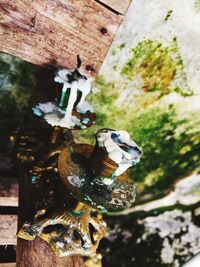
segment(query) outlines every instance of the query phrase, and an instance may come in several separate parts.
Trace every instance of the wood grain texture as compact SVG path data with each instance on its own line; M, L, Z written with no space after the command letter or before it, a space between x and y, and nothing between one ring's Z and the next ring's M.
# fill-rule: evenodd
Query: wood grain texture
M16 263L0 263L0 267L16 267Z
M125 14L132 0L100 0L98 1L108 6L114 10L120 13L121 14Z
M73 256L60 258L55 256L54 252L51 249L47 244L46 242L37 237L36 239L30 242L30 241L21 240L21 238L18 242L18 249L17 247L18 252L17 263L17 267L70 267L85 267L84 263L83 258L77 255Z
M94 77L98 71L109 48L120 24L123 16L116 14L104 6L93 0L20 0L15 1L11 0L1 0L0 5L0 51L8 53L35 64L44 66L48 65L59 66L64 66L73 69L76 65L76 57L78 53L83 61L82 70L87 74L88 70Z
M0 206L4 206L17 207L18 205L18 182L16 177L0 176Z
M16 245L17 243L16 233L17 231L17 215L0 215L0 245Z

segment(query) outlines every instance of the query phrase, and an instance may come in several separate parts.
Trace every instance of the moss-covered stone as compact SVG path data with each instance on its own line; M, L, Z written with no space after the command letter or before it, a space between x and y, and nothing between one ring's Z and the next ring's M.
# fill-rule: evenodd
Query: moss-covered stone
M109 266L144 267L148 266L153 267L179 267L181 266L195 255L199 254L200 246L200 233L199 214L197 214L197 206L195 207L188 207L184 209L173 207L171 211L159 210L154 210L154 213L147 213L143 212L135 214L135 213L124 216L116 216L107 218L107 222L109 231L105 238L102 241L100 245L100 251L103 256L103 266Z
M176 111L176 108L170 106L164 110L157 108L153 108L145 112L136 120L132 122L133 129L132 131L136 141L140 144L143 149L143 156L140 165L139 165L132 169L132 176L138 187L138 193L140 197L146 194L150 194L151 196L161 195L165 192L170 191L173 184L176 180L188 175L196 170L197 172L200 162L199 157L195 157L199 154L200 139L198 135L199 129L198 125L199 121L197 114L191 113L190 118L179 117Z
M166 46L156 41L150 40L145 40L141 42L135 47L132 50L133 55L130 60L126 62L121 71L121 74L131 80L135 77L139 75L142 79L143 83L141 89L147 92L152 92L159 91L161 95L167 94L173 91L178 91L182 95L191 95L192 93L191 89L185 84L185 88L181 88L174 83L179 73L182 72L182 78L186 79L185 78L183 62L179 53L176 38L174 38L170 45Z

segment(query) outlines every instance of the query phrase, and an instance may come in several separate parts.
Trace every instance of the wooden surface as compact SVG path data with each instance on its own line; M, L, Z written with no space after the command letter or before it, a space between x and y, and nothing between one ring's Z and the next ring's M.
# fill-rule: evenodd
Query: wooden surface
M17 231L17 215L0 215L0 245L16 245L17 243L16 233Z
M0 263L0 267L16 267L16 263Z
M110 7L114 10L121 14L125 14L131 2L131 0L100 0L98 1Z
M127 7L127 0L123 0L124 4L119 5L120 1L108 1L104 0L100 1L88 0L20 0L15 1L11 0L0 0L0 51L8 53L38 65L44 65L64 66L73 69L76 65L76 57L78 53L83 61L82 70L87 74L89 70L91 74L95 76L102 63L122 20L123 16L115 13L100 2L119 3L115 6Z
M54 253L51 249L47 244L46 242L37 237L34 241L29 241L21 240L18 244L18 255L20 255L21 256L17 258L17 267L71 267L84 267L84 265L83 258L79 256L73 256L61 258L56 257Z
M17 207L18 205L18 182L16 177L4 176L0 176L0 206L4 206Z

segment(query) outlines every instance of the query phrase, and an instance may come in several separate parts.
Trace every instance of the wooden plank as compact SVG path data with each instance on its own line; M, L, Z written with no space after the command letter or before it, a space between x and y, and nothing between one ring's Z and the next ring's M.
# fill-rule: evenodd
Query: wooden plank
M0 267L16 267L16 263L0 263Z
M16 245L17 243L16 233L17 231L17 215L0 215L0 245Z
M24 267L28 266L33 267L85 267L84 262L82 257L77 255L66 257L60 258L55 256L54 252L52 250L47 244L46 242L37 237L35 240L31 241L19 240L17 251L18 256L17 257L17 267Z
M116 11L121 14L125 14L131 2L131 0L98 0L98 2L100 2L106 5L112 9Z
M1 0L0 5L0 50L18 57L35 64L45 66L45 65L64 66L73 69L76 65L76 57L78 53L82 61L82 70L87 74L88 72L95 76L99 69L115 35L123 17L116 14L104 6L92 0L33 0L20 0L16 1L8 0Z
M0 176L0 206L4 206L17 207L18 205L18 182L16 177L14 177Z

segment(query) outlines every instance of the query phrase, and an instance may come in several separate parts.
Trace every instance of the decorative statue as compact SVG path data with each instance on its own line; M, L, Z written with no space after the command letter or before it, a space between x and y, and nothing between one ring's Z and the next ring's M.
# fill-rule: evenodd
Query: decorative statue
M33 240L37 235L47 242L58 256L67 256L73 254L79 254L90 256L95 253L100 241L106 233L106 225L102 218L102 213L120 211L131 206L135 199L135 187L127 173L127 169L140 161L141 151L135 142L131 140L129 135L125 130L117 131L110 129L101 129L96 134L96 143L94 147L86 144L76 144L72 141L69 142L69 129L85 129L94 123L95 115L85 98L91 90L91 80L79 72L80 60L78 59L77 68L73 71L65 70L59 70L55 78L56 82L64 83L59 104L50 102L39 104L33 109L34 114L43 118L49 124L54 126L51 141L41 137L41 130L25 134L20 137L17 157L23 162L27 162L29 167L28 176L32 183L33 189L33 206L32 219L24 224L18 233L18 237L28 240Z

